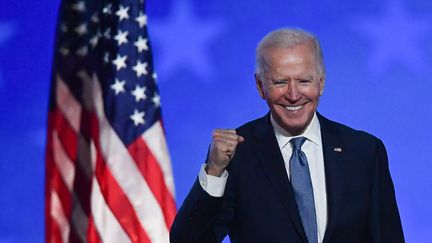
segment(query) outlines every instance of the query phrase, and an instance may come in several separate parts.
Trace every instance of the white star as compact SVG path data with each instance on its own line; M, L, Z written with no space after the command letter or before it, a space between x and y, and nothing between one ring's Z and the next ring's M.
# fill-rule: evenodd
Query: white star
M80 25L75 28L75 32L79 35L81 36L87 33L87 24L84 23Z
M159 43L161 52L164 58L157 59L162 62L158 64L158 71L167 75L175 73L175 71L186 69L194 74L202 80L210 80L215 70L214 65L211 61L211 46L220 35L224 29L224 25L222 21L217 19L207 19L197 15L191 8L193 5L187 1L175 1L171 13L168 18L163 21L153 21L152 37L153 35ZM175 35L175 41L172 40Z
M134 114L130 116L130 119L132 119L134 123L135 126L138 126L139 124L143 124L145 123L144 118L145 113L143 112L138 112L138 111L136 108L134 111Z
M104 54L103 61L104 59L104 63L109 63L109 56L110 56L108 52L105 52Z
M141 87L137 85L133 91L130 93L135 97L135 101L138 102L142 99L144 100L148 97L145 95L146 87Z
M148 50L147 41L149 40L145 38L142 38L140 35L138 39L135 43L134 41L134 45L138 48L138 52L140 52L144 50Z
M64 56L68 55L70 51L69 50L69 49L63 47L62 46L59 50L60 53Z
M92 37L89 41L92 47L95 48L98 42L99 37L97 36L99 35L96 35Z
M118 72L121 68L126 68L126 64L127 56L125 55L126 56L117 55L116 59L113 60L113 64L116 65L116 68Z
M138 22L140 28L144 27L147 23L147 16L145 15L141 12L140 12L139 16L134 19Z
M107 4L103 9L103 13L106 14L110 14L113 12L111 10L112 4Z
M121 81L116 78L115 81L115 83L110 86L112 90L113 89L114 90L116 95L121 94L119 93L125 92L125 88L124 87L126 83L126 81L124 80Z
M85 10L85 3L82 1L81 1L77 3L72 5L72 9L77 11L80 12L84 12Z
M99 18L97 14L98 13L94 13L91 18L91 21L94 23L99 23Z
M354 22L354 26L370 39L372 49L368 58L367 64L370 70L376 72L386 71L394 64L401 64L415 71L421 71L425 66L424 53L422 40L431 29L430 20L425 19L415 14L411 14L401 5L400 1L393 1L388 3L381 15L374 18L369 18L363 17ZM391 46L389 43L389 37L391 40ZM397 32L397 37L394 36Z
M107 28L103 35L106 39L110 39L111 37L111 33L110 35L111 29L109 28Z
M114 39L117 40L119 46L124 43L127 43L128 41L127 39L128 31L122 32L120 29L117 34L117 35L114 36Z
M137 61L137 64L132 68L136 73L138 78L139 77L142 75L147 75L148 73L146 69L146 68L148 64L147 62L142 63L139 61Z
M87 46L83 46L79 48L76 52L77 55L83 57L87 55L88 53L88 48Z
M128 19L129 18L129 14L128 13L129 7L125 7L121 5L120 4L120 8L116 13L116 15L120 17L119 18L120 21L124 19Z
M154 103L156 107L159 107L161 103L160 101L160 97L156 92L153 98L152 97L152 102Z

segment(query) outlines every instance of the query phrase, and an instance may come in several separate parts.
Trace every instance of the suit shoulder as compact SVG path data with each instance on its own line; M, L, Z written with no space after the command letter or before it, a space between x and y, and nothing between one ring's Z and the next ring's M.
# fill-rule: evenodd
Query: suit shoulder
M344 137L352 141L355 139L354 141L360 142L363 143L368 143L372 144L377 143L382 143L380 139L374 135L362 130L358 130L341 123L327 119L327 118L321 116L320 119L321 129L327 129L336 134L340 134L340 137Z

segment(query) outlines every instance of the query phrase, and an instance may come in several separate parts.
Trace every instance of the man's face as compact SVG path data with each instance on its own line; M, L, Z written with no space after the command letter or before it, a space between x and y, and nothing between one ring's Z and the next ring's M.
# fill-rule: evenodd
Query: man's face
M275 120L280 126L293 135L301 134L309 124L319 103L319 98L322 93L324 85L324 78L322 74L318 72L318 68L313 51L309 43L305 43L288 48L272 48L266 51L267 68L263 80L256 76L256 82L260 95L267 103Z

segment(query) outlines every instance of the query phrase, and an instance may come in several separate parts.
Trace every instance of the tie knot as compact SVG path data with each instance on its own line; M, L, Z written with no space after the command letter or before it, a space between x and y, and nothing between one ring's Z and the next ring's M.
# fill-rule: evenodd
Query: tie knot
M306 138L304 137L295 137L297 138L292 138L290 141L291 145L292 143L293 149L294 150L301 150L301 147L306 140Z

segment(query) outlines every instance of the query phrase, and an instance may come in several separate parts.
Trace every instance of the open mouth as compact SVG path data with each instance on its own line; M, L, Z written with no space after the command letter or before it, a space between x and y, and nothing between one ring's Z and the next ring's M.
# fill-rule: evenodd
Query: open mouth
M289 111L297 111L301 109L304 105L299 105L297 106L285 106L285 109Z

